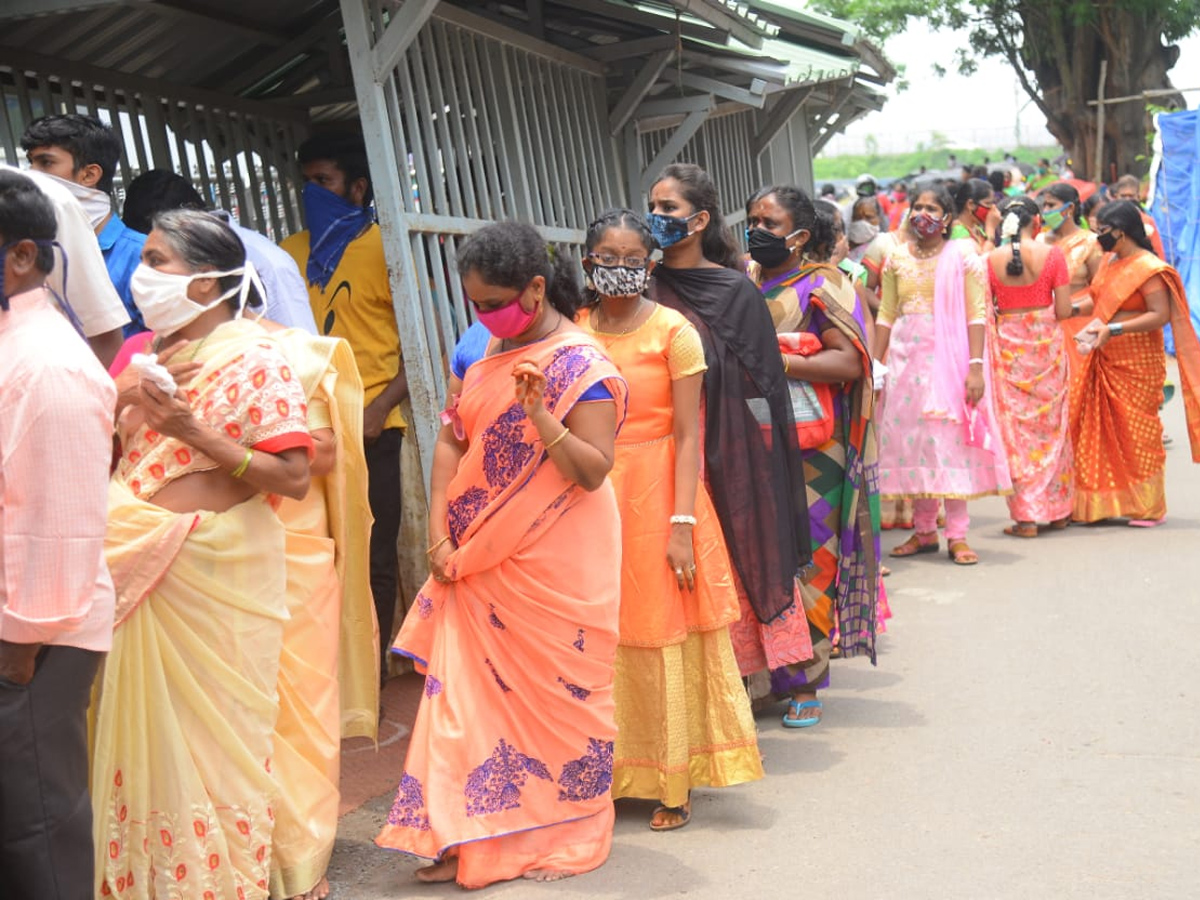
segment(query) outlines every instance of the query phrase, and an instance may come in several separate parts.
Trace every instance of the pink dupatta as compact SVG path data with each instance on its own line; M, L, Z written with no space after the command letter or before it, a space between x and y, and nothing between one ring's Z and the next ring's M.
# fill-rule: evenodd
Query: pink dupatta
M1006 453L993 406L988 346L985 342L983 373L985 385L984 397L977 405L969 406L964 395L970 357L966 303L965 281L970 275L960 241L948 241L941 252L935 274L934 299L934 374L923 412L926 418L946 419L964 424L967 445L991 452L999 461L1006 461Z

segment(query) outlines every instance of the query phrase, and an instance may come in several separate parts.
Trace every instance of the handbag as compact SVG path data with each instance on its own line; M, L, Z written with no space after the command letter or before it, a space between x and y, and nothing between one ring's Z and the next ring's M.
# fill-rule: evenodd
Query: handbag
M832 385L821 383L812 383L785 376L800 449L816 449L828 442L833 436L834 424L834 394ZM821 351L823 346L818 336L807 332L778 334L777 338L781 353L804 356L811 356ZM771 425L769 412L764 401L760 404L751 403L754 414L769 446L771 438Z

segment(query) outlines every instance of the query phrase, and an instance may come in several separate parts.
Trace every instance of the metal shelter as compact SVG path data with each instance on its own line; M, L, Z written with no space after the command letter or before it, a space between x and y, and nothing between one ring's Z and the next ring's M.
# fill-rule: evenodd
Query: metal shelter
M231 0L2 0L0 9L0 154L16 163L20 134L31 117L76 109L107 119L126 135L121 181L155 166L188 174L206 197L276 239L301 227L295 148L312 129L361 127L366 138L411 394L413 430L427 474L445 386L445 359L469 318L454 267L457 242L484 222L507 217L530 221L551 240L578 246L587 222L609 205L641 206L654 175L673 160L695 161L713 173L731 222L739 222L745 197L764 183L795 183L811 188L811 158L837 131L884 102L877 89L896 75L881 53L847 23L811 12L796 0Z

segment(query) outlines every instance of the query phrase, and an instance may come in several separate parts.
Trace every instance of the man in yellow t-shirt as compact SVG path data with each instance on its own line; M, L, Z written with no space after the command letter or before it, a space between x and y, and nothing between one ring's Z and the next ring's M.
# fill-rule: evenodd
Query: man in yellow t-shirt
M408 393L381 234L371 207L372 193L363 140L352 136L316 136L300 146L297 157L306 182L302 196L308 228L284 240L280 245L293 257L308 280L310 303L320 334L344 338L352 348L364 388L363 430L369 481L369 500L374 522L370 542L371 586L380 629L382 661L391 642L398 589L397 543L401 518L400 446L406 424L398 407Z

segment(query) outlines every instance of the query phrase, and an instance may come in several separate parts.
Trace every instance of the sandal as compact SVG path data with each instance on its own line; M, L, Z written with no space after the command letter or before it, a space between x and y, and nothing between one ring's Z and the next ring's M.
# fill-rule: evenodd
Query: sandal
M1039 534L1038 526L1034 523L1026 523L1018 522L1006 527L1002 531L1007 535L1022 538L1036 538Z
M922 554L937 553L940 548L936 531L930 534L935 538L931 541L924 541L921 534L915 533L902 543L890 551L890 556L901 558Z
M1050 522L1048 526L1049 530L1054 531L1059 531L1067 529L1071 524L1071 520L1070 516L1067 516Z
M978 555L972 550L964 539L957 539L948 542L948 554L950 559L957 565L968 566L977 564L979 560Z
M679 807L657 806L653 812L649 826L652 831L661 832L675 830L686 826L690 821L691 814L690 797L686 804ZM668 813L678 816L678 820L669 824L655 825L653 819L661 813Z
M792 699L788 705L788 711L782 718L783 726L789 728L805 728L814 726L820 723L821 715L805 716L799 715L806 710L822 711L823 707L820 700L798 701Z

